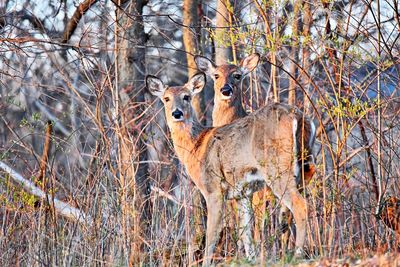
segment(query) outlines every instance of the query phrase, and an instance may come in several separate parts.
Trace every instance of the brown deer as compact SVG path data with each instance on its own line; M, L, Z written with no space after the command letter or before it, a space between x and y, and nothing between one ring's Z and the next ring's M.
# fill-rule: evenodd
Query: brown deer
M212 115L213 121L213 126L223 126L248 115L242 105L242 94L241 85L244 78L257 67L261 56L257 53L253 53L241 61L239 65L229 64L225 64L217 66L206 57L196 56L195 61L199 70L209 75L214 80L214 107ZM312 149L315 139L315 127L312 121L306 117L298 121L300 125L299 129L301 132L296 133L300 138L297 145L301 153L298 154L299 165L303 167L300 174L304 177L304 185L309 182L314 172ZM279 220L283 229L288 224L283 220L288 216L284 213L288 211L284 205L280 212ZM263 200L262 191L256 194L253 203L255 206ZM289 231L282 235L283 248L286 249ZM302 177L298 177L299 187L303 186L303 181ZM258 214L257 218L262 218L262 214Z
M222 228L222 221L225 203L230 199L237 199L241 229L240 237L244 244L246 256L250 258L255 257L255 250L252 242L250 225L252 216L251 198L253 193L264 186L268 186L272 191L293 213L297 229L296 244L296 254L301 255L306 233L306 226L307 204L297 189L296 178L300 176L297 156L299 147L297 143L299 126L303 116L301 112L294 108L283 104L275 104L269 105L245 117L238 119L232 123L221 127L208 128L199 123L191 105L191 99L204 88L206 78L203 73L195 74L184 86L170 87L165 86L161 80L153 76L146 76L146 84L149 91L160 98L164 104L167 124L170 130L172 139L176 154L185 167L187 172L206 200L207 210L207 222L205 256L203 265L209 265Z

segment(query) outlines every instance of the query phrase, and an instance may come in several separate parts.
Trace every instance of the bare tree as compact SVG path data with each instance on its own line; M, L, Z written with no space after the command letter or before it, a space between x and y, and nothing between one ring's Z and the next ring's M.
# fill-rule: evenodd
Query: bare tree
M233 10L233 6L230 0L217 0L216 20L215 39L215 62L218 66L224 64L229 61L233 60L232 46L226 44L226 40L228 39L230 31L231 21L232 21L231 14L229 10Z
M292 42L290 54L291 63L290 61L289 71L291 75L291 79L289 79L288 98L288 102L291 106L296 104L296 95L297 81L296 79L297 75L297 71L296 62L298 61L299 43L299 33L301 30L301 22L300 9L302 5L302 0L294 0L294 6L292 26Z
M118 147L122 165L119 166L121 191L121 204L123 208L123 223L126 219L125 231L129 246L132 246L131 251L127 251L131 256L130 263L139 263L142 257L140 252L143 248L143 241L149 233L150 211L148 197L149 193L148 166L146 162L147 158L146 146L143 140L143 133L144 129L143 124L145 117L141 117L145 109L143 105L145 102L144 89L145 59L145 47L147 38L144 31L143 18L143 9L147 2L146 0L127 0L120 3L117 12L116 40L115 44L117 53L116 58L116 101L115 105L120 116L120 120L116 125L119 129L120 134ZM133 212L137 214L133 218L133 222L129 224L130 205L133 204L134 208ZM133 199L129 200L131 195L133 195ZM134 106L133 112L130 106Z
M194 61L194 55L198 54L199 51L198 46L198 38L200 22L199 17L198 11L200 2L199 0L185 0L183 3L183 23L184 25L182 29L183 35L183 42L186 52L186 56L188 68L188 77L192 77L197 71L195 62ZM204 107L204 103L203 94L199 94L194 97L192 101L194 109L197 115L198 119L202 120L201 119Z
M186 56L188 68L188 77L192 77L197 71L196 64L193 57L198 53L198 38L200 22L198 9L202 2L198 0L185 0L183 4L183 21L184 25L182 29L183 35L183 42L186 52ZM192 248L189 252L190 260L194 259L194 255L202 246L202 242L205 230L204 224L205 220L204 204L204 199L198 190L196 188L193 194L192 201L195 205L195 208L193 213L194 217L194 234L191 238L191 242ZM198 119L201 121L202 119L204 107L204 94L203 92L194 96L192 100L193 108Z

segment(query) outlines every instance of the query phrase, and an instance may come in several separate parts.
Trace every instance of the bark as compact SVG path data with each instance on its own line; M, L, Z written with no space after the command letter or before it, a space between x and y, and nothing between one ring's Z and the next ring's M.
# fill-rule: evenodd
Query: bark
M299 39L298 37L301 18L300 15L300 9L302 2L301 0L295 0L294 5L293 17L292 32L292 43L290 56L291 58L289 69L289 73L290 73L292 77L297 77L297 71L296 62L298 61L299 43ZM296 93L297 81L290 77L289 84L288 101L289 105L295 105L296 101Z
M42 188L45 192L47 188L46 183L46 170L49 156L49 152L51 144L52 125L51 121L48 121L47 124L44 145L41 159L40 164L39 175L38 173L37 181L40 181L42 184Z
M215 61L216 65L220 65L224 64L228 61L230 61L233 59L232 48L228 46L224 45L228 35L230 23L230 18L231 14L227 8L232 6L230 0L218 0L217 5L216 17L215 42Z
M137 125L123 125L134 134L142 131L135 126L140 126L141 121L135 120L135 117L143 112L144 108L142 105L145 101L144 85L145 55L145 46L147 38L144 32L143 19L141 15L144 7L147 1L143 0L136 0L127 5L125 11L118 10L118 15L120 28L118 32L119 36L118 65L118 76L119 90L122 107L126 108L128 104L134 103L138 105L134 112L124 114L126 121L134 121ZM146 164L139 164L136 174L136 180L139 182L146 180L147 168ZM145 148L140 141L139 147L135 149L142 155L145 156ZM126 17L125 12L131 15ZM143 136L135 136L141 139ZM146 160L141 158L140 161Z
M311 108L311 103L309 97L311 97L310 86L310 80L304 72L310 70L310 49L307 41L307 42L303 44L302 53L302 58L303 64L301 74L302 78L303 86L305 90L304 95L304 112L308 114ZM303 35L305 40L310 40L311 36L311 31L310 31L313 21L311 10L311 6L308 1L304 1L303 8L304 12L303 23Z
M188 67L188 76L190 77L197 73L197 67L194 59L194 55L197 55L199 50L197 44L196 34L200 34L196 30L196 26L200 25L199 14L198 15L199 0L184 0L183 7L183 24L185 25L182 30L183 32L183 41L186 52L187 63ZM189 257L191 261L196 261L195 256L200 249L202 245L201 243L205 232L205 227L203 223L205 220L205 207L201 204L204 202L201 194L199 190L193 191L192 202L195 203L193 211L194 221L193 219L194 227L194 235L191 236L191 247L189 251ZM201 94L197 94L192 101L193 107L199 121L203 121L204 100L204 90Z
M196 30L196 26L199 26L200 24L198 13L199 0L184 0L183 7L183 24L185 25L182 30L183 32L183 41L186 52L186 56L188 68L188 76L191 77L197 72L197 68L194 59L194 55L197 55L199 50L197 46ZM192 103L198 119L201 121L202 115L202 110L204 109L203 94L199 94L193 97Z
M147 37L144 32L143 17L142 18L143 8L147 2L146 0L136 0L132 1L126 0L121 2L117 10L117 56L116 63L117 67L116 78L118 82L119 103L116 103L117 109L120 115L120 124L118 125L119 137L119 162L121 193L121 203L123 215L123 226L125 230L128 247L130 255L130 264L136 264L141 261L143 246L143 241L149 233L150 225L150 209L148 198L149 188L148 173L147 158L147 153L143 133L144 122L146 118L140 115L143 113L145 100L144 85L145 63L145 48ZM129 220L132 216L133 212L133 223ZM136 108L130 109L127 113L128 108L134 106ZM130 205L133 200L134 208Z
M265 32L264 34L266 42L266 47L272 50L269 52L270 58L271 68L270 81L272 85L274 102L280 102L280 94L278 85L277 68L277 62L275 49L271 49L274 45L273 41L278 33L277 27L276 26L274 32L271 31L268 10L268 3L264 3L263 7L258 1L259 0L254 0L254 2L263 19Z

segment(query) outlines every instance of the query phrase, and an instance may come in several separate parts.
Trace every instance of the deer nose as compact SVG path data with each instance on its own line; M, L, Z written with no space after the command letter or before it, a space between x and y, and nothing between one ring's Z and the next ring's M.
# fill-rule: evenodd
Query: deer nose
M176 110L172 112L172 116L176 119L177 119L177 120L182 118L183 116L183 112L177 109Z
M229 97L233 94L233 89L231 85L227 84L226 84L220 89L222 90L220 90L223 95Z

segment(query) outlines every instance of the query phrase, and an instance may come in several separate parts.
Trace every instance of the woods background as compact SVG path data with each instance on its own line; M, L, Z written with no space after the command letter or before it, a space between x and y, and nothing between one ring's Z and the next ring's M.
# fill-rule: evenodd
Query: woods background
M60 1L2 0L0 7L0 266L60 265L69 266L103 265L185 265L198 262L204 233L201 199L174 154L166 127L161 103L145 90L144 78L146 74L158 75L168 85L181 85L197 70L192 56L202 54L220 64L227 62L238 64L244 56L256 51L263 56L260 65L243 83L244 106L250 112L275 100L296 105L312 117L318 127L318 134L314 152L318 170L307 190L309 216L306 251L311 258L327 257L366 256L370 253L392 251L398 248L398 235L375 216L379 195L384 203L389 196L400 198L399 100L400 78L400 7L397 0L381 1L359 0L346 1L186 0L155 1L151 0L64 0ZM280 257L279 226L277 222L279 201L268 197L258 242L261 261L290 260ZM236 243L237 230L227 224L219 250L221 261L240 260L244 253ZM213 89L211 80L202 95L193 101L203 124L211 125Z

